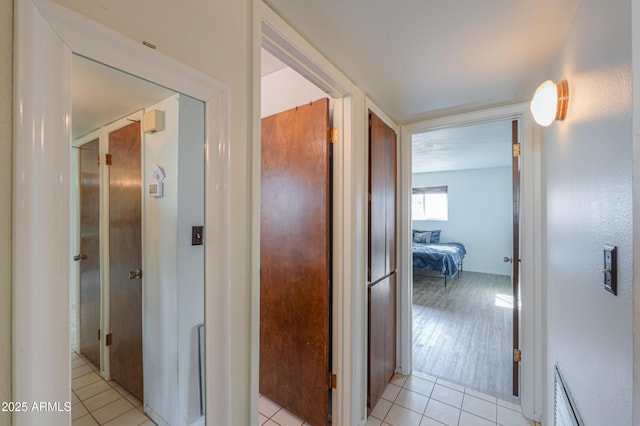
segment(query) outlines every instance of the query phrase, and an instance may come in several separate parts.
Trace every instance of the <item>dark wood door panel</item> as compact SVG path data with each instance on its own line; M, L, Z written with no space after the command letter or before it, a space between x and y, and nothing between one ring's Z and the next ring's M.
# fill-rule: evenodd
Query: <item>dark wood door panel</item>
M368 335L369 339L368 380L369 410L374 407L384 391L388 383L395 372L396 364L395 350L396 346L396 329L395 325L396 309L396 274L393 272L390 276L368 286L368 312L369 320Z
M370 123L369 148L369 191L370 195L369 216L369 282L374 282L388 275L396 269L396 174L397 167L396 136L392 128L373 113L369 111Z
M110 271L110 331L112 335L112 343L110 347L110 371L112 379L143 402L142 328L142 279L129 279L129 272L142 268L141 247L141 145L140 122L135 122L109 134L109 150L112 160L110 168L109 199L110 203L109 212L110 229L109 233Z
M330 279L330 153L328 139L328 99L321 100L262 119L261 222L260 369L260 392L313 425L328 425L329 396L328 381L330 333L329 327Z
M100 179L99 166L96 161L99 155L99 140L96 139L81 146L79 150L80 156L80 250L80 301L79 306L80 352L86 356L94 365L100 367L100 343L99 338L101 303L100 287L99 230L100 198Z
M513 396L519 396L519 361L515 359L515 353L519 350L519 333L520 311L517 304L520 299L519 294L519 289L520 281L519 277L520 249L519 251L520 237L519 232L520 226L519 222L520 212L520 183L519 156L512 155L512 183L513 191L512 195L513 211L513 241L512 266L513 308L513 339L514 357L512 370L513 380ZM512 145L519 144L518 120L512 120Z
M369 266L368 282L374 282L389 274L386 249L386 165L386 142L384 137L380 137L382 128L381 122L375 114L370 113L369 158L369 222L368 226L369 244L368 250Z
M383 126L380 132L384 135L385 145L385 201L386 237L385 242L386 246L385 255L386 253L385 263L387 274L396 270L396 199L397 187L396 183L397 163L396 138L395 132L386 124L382 122Z

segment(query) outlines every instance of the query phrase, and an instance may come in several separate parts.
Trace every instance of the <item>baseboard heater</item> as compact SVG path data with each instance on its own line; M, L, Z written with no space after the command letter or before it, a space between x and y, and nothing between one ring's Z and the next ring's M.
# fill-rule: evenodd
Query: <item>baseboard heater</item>
M556 363L555 370L555 390L554 394L555 402L555 420L554 422L555 426L585 426L581 419L574 401L558 365Z

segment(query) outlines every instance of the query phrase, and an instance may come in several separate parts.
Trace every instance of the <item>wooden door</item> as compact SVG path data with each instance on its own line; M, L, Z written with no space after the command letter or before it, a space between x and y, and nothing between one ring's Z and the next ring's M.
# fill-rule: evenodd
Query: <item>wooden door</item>
M512 370L513 382L513 396L519 396L519 364L520 360L519 337L520 309L520 294L519 287L520 283L519 274L520 255L519 244L520 226L519 222L520 212L520 177L519 162L520 148L518 130L518 120L512 120L512 144L513 148L512 165L512 176L513 228L512 278L513 306L513 366Z
M110 372L112 379L143 402L142 328L142 278L135 274L141 267L141 145L140 122L134 122L109 134L109 151L111 155L111 164L109 168L109 213L110 293L110 351ZM130 272L134 272L134 277L130 277Z
M100 281L99 234L100 196L100 179L99 166L96 161L99 155L99 140L95 139L83 145L79 149L80 163L79 167L80 179L80 249L78 255L73 259L79 262L80 274L79 314L80 350L95 366L100 367L100 342L99 338L101 303Z
M261 223L260 364L260 393L315 426L328 424L330 391L328 383L330 344L329 312L330 306L330 276L331 204L328 99L323 99L262 119Z
M368 293L368 400L369 410L374 407L395 371L396 365L396 226L396 172L397 168L396 135L392 128L370 111L369 116L369 181L368 270L369 274Z
M396 270L396 166L397 162L396 145L396 135L393 129L373 113L369 111L369 189L370 199L368 213L368 228L369 242L368 246L369 282L373 283L389 275Z
M395 372L396 366L396 274L394 273L373 284L368 286L368 335L369 345L368 382L369 408L373 410Z

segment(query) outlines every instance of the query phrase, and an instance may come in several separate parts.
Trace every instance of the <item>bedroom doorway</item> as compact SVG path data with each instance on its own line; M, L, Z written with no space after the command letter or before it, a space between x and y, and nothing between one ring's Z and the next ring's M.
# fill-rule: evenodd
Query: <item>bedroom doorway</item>
M449 383L454 390L463 387L491 397L519 404L518 391L519 364L513 361L514 347L518 349L518 307L519 279L511 261L520 257L516 254L519 236L514 231L514 220L518 219L519 160L513 160L513 144L519 142L518 121L510 119L446 127L412 134L412 199L411 224L413 278L412 283L412 369L437 382Z

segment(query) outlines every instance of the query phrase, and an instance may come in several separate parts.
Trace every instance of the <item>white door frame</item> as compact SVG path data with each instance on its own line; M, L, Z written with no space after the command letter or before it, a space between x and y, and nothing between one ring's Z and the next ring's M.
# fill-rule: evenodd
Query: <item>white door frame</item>
M521 391L521 404L526 417L539 421L542 411L542 278L543 269L541 251L542 235L541 230L542 210L540 192L540 148L539 131L533 126L526 102L512 105L417 122L402 127L401 134L400 235L399 239L400 263L400 333L399 372L409 375L412 370L412 284L411 223L411 137L413 133L447 127L481 122L514 118L520 120L520 134L522 150L521 161L521 269L520 273L522 306L520 339L522 354L520 385Z
M337 375L337 385L332 398L332 424L337 425L364 425L366 421L366 330L365 239L366 211L365 146L361 144L366 134L366 103L364 94L322 55L261 0L254 0L254 47L253 51L254 71L253 125L254 133L252 159L252 170L260 171L260 50L263 46L271 53L334 98L333 126L339 129L339 141L334 145L333 170L334 187L333 202L333 302L332 372ZM260 173L255 173L252 178L252 260L252 357L252 405L251 422L257 422L257 407L259 364L259 321Z
M81 55L188 95L205 103L205 259L206 383L206 409L222 424L230 424L231 409L230 372L229 238L229 98L228 87L203 74L49 0L16 0L15 5L14 108L13 321L13 399L30 403L41 401L64 403L71 400L71 384L69 332L69 285L72 257L70 240L71 140L71 66L73 53ZM42 412L14 413L13 420L16 425L44 424L53 425L70 425L70 411Z

